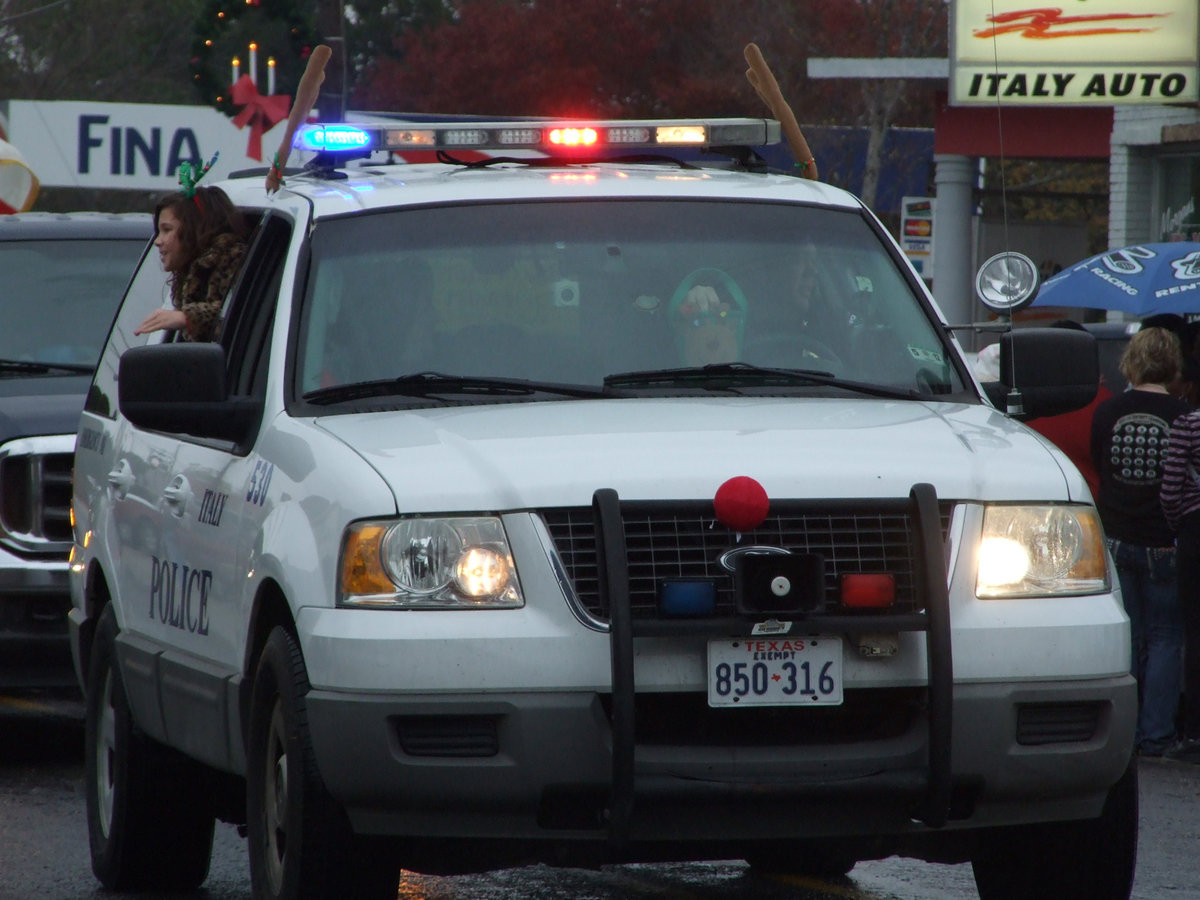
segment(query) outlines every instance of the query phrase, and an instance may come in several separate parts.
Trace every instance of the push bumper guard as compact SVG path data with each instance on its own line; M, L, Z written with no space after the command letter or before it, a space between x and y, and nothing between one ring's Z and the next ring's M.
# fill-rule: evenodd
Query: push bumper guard
M628 844L637 789L635 722L634 638L642 637L697 636L732 637L749 636L754 623L751 619L697 619L634 621L631 612L626 544L619 497L613 489L596 490L592 505L596 528L599 588L610 612L612 683L612 778L609 817L609 840L616 848ZM937 497L933 485L923 482L912 487L908 504L916 542L918 586L926 600L924 612L874 616L797 616L794 621L818 621L822 630L849 634L880 631L925 631L927 647L928 703L928 770L921 797L912 812L913 818L934 829L947 823L951 801L952 661L948 588ZM781 791L803 790L803 786L777 785Z

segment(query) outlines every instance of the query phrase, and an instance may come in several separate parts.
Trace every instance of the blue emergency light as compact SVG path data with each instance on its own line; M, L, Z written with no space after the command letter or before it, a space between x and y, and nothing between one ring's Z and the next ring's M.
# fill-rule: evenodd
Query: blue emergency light
M298 130L295 144L304 150L324 152L332 151L336 152L359 151L375 149L373 131L352 125L332 124L308 126Z

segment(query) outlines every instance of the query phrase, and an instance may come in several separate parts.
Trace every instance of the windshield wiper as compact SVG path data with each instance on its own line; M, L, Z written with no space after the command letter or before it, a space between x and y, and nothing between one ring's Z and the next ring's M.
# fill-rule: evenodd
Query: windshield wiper
M607 389L580 385L541 382L521 379L461 376L427 371L402 376L395 378L353 383L322 388L305 393L303 399L314 404L331 404L373 397L402 396L424 397L447 394L491 396L528 396L540 393L547 393L560 396L590 398L610 397L614 394Z
M63 371L71 373L92 374L95 370L94 366L82 364L0 359L0 374L15 374L19 373L42 374L52 371Z
M786 369L757 366L745 363L735 362L695 367L638 371L609 375L604 380L604 386L621 388L640 387L692 387L708 390L734 390L739 387L780 385L787 386L810 385L825 385L868 395L896 399L919 399L922 395L915 390L894 388L881 385L844 379L826 371L802 369Z

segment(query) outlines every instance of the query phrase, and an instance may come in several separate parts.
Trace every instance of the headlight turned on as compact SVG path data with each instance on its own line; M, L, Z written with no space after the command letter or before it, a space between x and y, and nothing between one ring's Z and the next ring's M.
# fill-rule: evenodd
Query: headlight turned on
M488 609L521 608L524 604L517 574L501 521L494 517L453 517L358 522L350 526L343 541L337 604L343 607L383 609Z
M1058 505L1022 506L993 505L985 508L981 544L979 550L976 595L981 598L1043 597L1107 593L1110 589L1103 534L1096 508L1088 506Z

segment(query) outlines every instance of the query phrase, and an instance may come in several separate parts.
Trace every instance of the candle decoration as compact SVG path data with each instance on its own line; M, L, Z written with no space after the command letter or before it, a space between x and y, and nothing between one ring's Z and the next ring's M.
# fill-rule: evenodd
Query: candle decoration
M312 4L297 0L208 0L196 20L193 30L190 65L192 80L201 99L232 118L244 107L234 100L233 84L243 78L268 96L280 91L287 95L288 104L302 76L312 49L320 43ZM267 60L267 75L263 82L258 81L258 56L260 51ZM237 69L230 66L235 57Z

